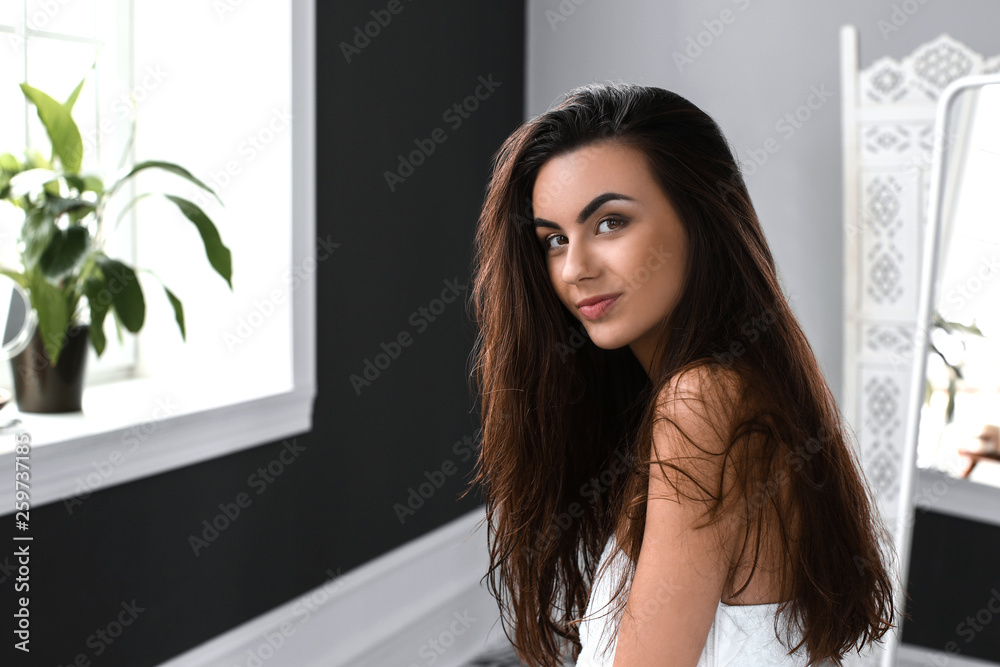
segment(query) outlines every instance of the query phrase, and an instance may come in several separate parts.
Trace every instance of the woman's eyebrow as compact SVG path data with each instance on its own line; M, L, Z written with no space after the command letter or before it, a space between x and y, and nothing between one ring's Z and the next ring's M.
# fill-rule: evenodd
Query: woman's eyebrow
M577 223L582 224L601 206L609 201L618 200L631 201L635 201L634 198L623 194L611 192L606 192L595 197L582 209L577 218ZM562 229L557 223L541 218L534 218L534 227L547 227L557 229Z

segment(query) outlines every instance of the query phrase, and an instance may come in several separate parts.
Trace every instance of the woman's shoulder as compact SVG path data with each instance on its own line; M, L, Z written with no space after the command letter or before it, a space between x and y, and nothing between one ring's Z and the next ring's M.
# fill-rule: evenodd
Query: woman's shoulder
M739 418L744 406L744 382L742 376L734 369L722 365L702 364L684 368L670 377L657 394L655 410L657 417L672 420L682 420L689 423L698 422L714 426L723 435L720 427L733 427Z
M707 362L686 366L672 375L659 391L658 399L667 401L681 397L698 396L705 398L717 397L733 400L739 397L744 387L743 377L737 370L729 366L715 363Z

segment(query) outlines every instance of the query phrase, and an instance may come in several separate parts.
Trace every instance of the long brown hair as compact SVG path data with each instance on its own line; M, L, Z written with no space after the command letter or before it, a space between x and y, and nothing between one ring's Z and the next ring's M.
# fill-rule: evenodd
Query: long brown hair
M482 438L474 483L483 482L490 548L489 588L500 604L503 627L513 621L512 643L523 662L544 667L559 666L569 650L575 661L580 651L578 623L586 608L601 553L612 534L629 563L617 585L618 623L642 542L654 422L663 418L662 403L684 375L730 379L723 439L735 503L719 489L703 489L708 526L732 508L741 509L745 531L740 563L751 556L756 571L763 525L778 525L788 565L779 572L782 589L790 596L779 609L799 627L811 664L827 659L839 664L846 651L878 640L893 626L893 589L887 564L892 545L850 442L851 437L809 345L779 286L773 259L730 147L716 123L700 109L672 91L630 84L592 84L572 90L561 104L519 126L496 154L474 241L471 313L480 328L473 355L477 399L481 402ZM638 147L681 220L688 237L688 272L679 302L663 321L659 364L647 374L629 348L599 349L552 289L543 250L533 230L532 191L540 166L555 156L603 140ZM694 480L698 476L674 459L658 462Z

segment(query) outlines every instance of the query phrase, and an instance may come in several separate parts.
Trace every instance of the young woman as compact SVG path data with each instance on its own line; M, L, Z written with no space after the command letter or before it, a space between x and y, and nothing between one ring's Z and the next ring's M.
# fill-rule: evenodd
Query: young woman
M561 104L518 127L497 153L476 234L471 307L480 329L473 366L482 410L482 443L474 482L484 482L491 548L490 589L501 603L504 628L513 615L517 655L529 665L550 667L572 658L579 666L836 665L852 647L860 651L895 625L889 567L891 544L815 356L779 287L774 262L731 150L714 120L684 98L653 86L596 84L576 89Z

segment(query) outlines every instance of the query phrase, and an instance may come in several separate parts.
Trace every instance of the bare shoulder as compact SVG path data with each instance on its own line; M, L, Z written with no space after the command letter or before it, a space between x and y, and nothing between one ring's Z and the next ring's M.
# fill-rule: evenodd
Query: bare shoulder
M703 364L685 370L673 376L660 392L658 399L662 402L671 400L681 396L698 396L703 395L707 398L724 398L730 400L734 400L744 384L739 373L732 369L724 366Z
M652 437L650 471L642 545L618 637L615 664L640 665L693 665L700 658L730 573L735 531L727 515L720 516L726 520L703 522L707 499L716 494L723 478L717 452L722 451L729 432L719 425L732 397L734 376L714 369L697 369L677 376L660 392Z
M736 419L743 383L737 371L721 366L698 366L676 375L662 388L657 397L656 416L657 423L654 429L654 446L666 447L667 451L657 452L662 454L693 455L696 449L707 455L718 455L724 453L729 433Z
M717 520L725 519L716 528L723 542L729 543L739 522L738 469L745 449L731 445L738 419L742 384L740 376L732 369L718 367L697 367L676 376L660 392L653 425L650 458L648 498L661 497L691 504L691 511L709 512Z

